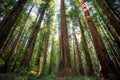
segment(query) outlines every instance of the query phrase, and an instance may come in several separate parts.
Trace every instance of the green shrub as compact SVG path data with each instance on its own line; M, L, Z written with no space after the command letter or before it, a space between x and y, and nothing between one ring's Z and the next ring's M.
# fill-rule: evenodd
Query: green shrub
M56 75L52 75L54 74L46 76L45 75L44 80L57 80Z

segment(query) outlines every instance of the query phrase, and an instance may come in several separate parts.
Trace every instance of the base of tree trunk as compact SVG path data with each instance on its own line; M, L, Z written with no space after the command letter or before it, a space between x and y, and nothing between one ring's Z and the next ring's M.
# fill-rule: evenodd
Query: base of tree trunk
M71 68L63 68L65 69L60 69L57 74L58 77L62 77L69 76L72 74Z

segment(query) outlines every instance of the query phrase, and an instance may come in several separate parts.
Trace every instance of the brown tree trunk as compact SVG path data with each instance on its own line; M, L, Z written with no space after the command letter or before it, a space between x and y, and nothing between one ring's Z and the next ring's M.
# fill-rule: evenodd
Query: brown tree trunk
M1 49L3 45L6 40L7 36L8 38L9 33L13 26L18 17L22 11L23 8L27 1L28 0L19 0L14 7L10 12L0 23L0 49Z
M34 6L35 5L33 5L30 10L26 18L25 22L23 22L22 26L21 26L17 35L13 42L13 43L10 48L9 47L8 53L5 57L5 59L4 63L5 63L3 67L1 68L3 72L6 72L8 67L9 61L10 63L11 56L12 56L17 45L21 35L25 26L31 11ZM5 66L6 66L6 67L5 68Z
M60 62L59 67L58 76L66 76L70 75L71 71L71 67L70 54L69 46L68 35L66 22L65 7L64 0L61 0L61 7L60 11L61 19L61 29L60 42L60 46L61 44L60 49Z
M40 57L42 56L41 52L44 48L43 44L44 46L45 37L45 33L43 33L42 38L42 39L39 44L37 57L36 58L35 64L37 69L36 68L36 72L37 72L39 76L40 67L41 63L40 65ZM41 41L42 41L42 42L41 43Z
M75 41L75 51L77 55L77 57L79 68L79 73L82 75L84 75L83 65L82 64L82 60L80 56L80 52L78 47L78 43L75 31L74 26L72 21L72 26L74 27L72 27L74 39Z
M23 66L24 68L28 68L30 64L30 62L32 55L35 44L37 37L41 24L41 23L43 19L44 14L49 2L48 0L46 3L47 4L45 4L43 9L41 13L40 12L40 17L37 24L34 28L31 33L31 36L26 47L23 57L20 63L20 66Z
M112 13L116 16L114 17L117 17L120 23L120 14L118 14L116 10L114 9L116 8L113 8L112 2L107 0L104 0L106 3L111 13ZM116 3L116 0L115 1ZM113 4L114 4L114 3L113 2Z
M45 36L43 36L44 38L43 39L43 43L40 50L40 54L41 54L39 59L40 63L40 67L39 70L38 75L42 76L46 75L44 74L45 72L46 61L47 51L49 38L49 31L50 27L48 27L49 23L49 20L48 22L46 28L45 26L45 31L44 32ZM49 17L47 18L49 19Z
M109 57L106 49L105 48L105 47L100 37L94 24L92 20L88 10L84 2L82 1L84 0L79 0L81 5L86 18L89 28L90 31L92 36L93 40L94 47L98 58L100 62L101 67L102 69L101 68L101 72L103 76L103 77L107 79L107 78L111 78L110 74L111 75L114 75L111 77L120 75L118 70L117 70L112 62Z
M100 16L104 22L106 26L105 29L107 29L111 32L110 33L114 39L110 39L113 40L114 40L115 44L117 43L117 45L120 49L120 42L118 37L116 36L118 35L115 35L116 31L114 30L112 30L114 29L109 26L111 25L108 25L104 17L103 18L103 14L101 14L100 10L96 4L97 3L93 1L94 7L98 12Z
M85 53L85 55L87 66L87 71L89 72L87 72L89 76L90 76L94 75L94 71L92 62L89 51L88 50L88 49L85 37L84 31L81 24L80 18L78 18L79 25L82 37L82 42L84 46L83 48Z
M38 75L43 76L44 76L44 70L45 66L44 68L45 65L44 64L46 56L46 46L47 48L46 41L46 37L44 37L44 40L40 50L40 54L41 54L39 58L40 63L39 61L40 67L39 68ZM46 35L46 34L45 33L45 35Z
M11 40L11 36L12 36L14 32L16 27L15 28L16 24L11 31L13 31L9 33L7 38L2 47L0 50L0 55L2 58L2 54L7 47L7 43L8 45L10 38Z
M111 12L112 11L109 11L105 5L106 4L102 1L104 0L96 0L99 5L103 11L103 12L109 20L111 25L112 25L116 32L117 32L119 41L120 41L120 24L118 20L116 18Z

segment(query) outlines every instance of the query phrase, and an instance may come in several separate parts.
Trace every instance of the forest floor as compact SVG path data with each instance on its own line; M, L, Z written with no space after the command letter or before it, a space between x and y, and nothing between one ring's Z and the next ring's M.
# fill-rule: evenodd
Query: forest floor
M64 80L64 77L57 77L57 80Z
M61 77L57 77L57 76L53 74L51 75L47 75L43 77L40 77L36 75L30 74L25 74L27 73L22 74L16 73L7 73L5 74L0 74L0 80L101 80L99 77L95 76L90 77L86 76L75 76Z

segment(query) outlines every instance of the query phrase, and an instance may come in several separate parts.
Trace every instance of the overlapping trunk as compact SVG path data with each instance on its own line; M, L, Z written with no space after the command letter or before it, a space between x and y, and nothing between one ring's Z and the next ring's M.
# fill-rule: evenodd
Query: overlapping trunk
M45 4L43 9L41 13L40 12L40 17L38 21L38 22L34 28L31 33L31 36L26 47L23 57L21 61L20 66L22 66L26 68L28 68L30 64L31 59L33 51L37 37L41 24L42 21L44 16L45 11L48 5L49 1L48 0Z
M2 67L0 71L4 73L5 72L7 71L8 65L12 56L17 45L21 35L25 26L31 11L34 6L35 5L33 5L30 10L26 18L25 22L23 22L22 26L21 26L17 35L13 42L13 43L10 48L9 47L8 53L5 57L4 62L5 63L3 67Z
M120 41L120 23L116 18L111 11L109 11L105 5L106 4L102 1L104 0L96 0L99 5L103 11L103 12L106 16L108 20L109 20L111 25L112 25L116 32L117 32L119 41Z
M101 18L105 24L106 27L104 28L107 29L111 32L110 33L114 39L110 39L113 40L114 40L115 44L117 43L117 45L120 49L120 41L118 37L117 36L116 34L115 36L115 30L112 28L110 26L106 21L104 17L103 16L103 15L100 11L100 10L97 5L95 1L93 1L94 7L98 12Z
M69 46L68 35L67 27L66 22L65 7L64 0L61 0L61 7L60 11L61 21L61 26L60 24L61 28L60 26L61 30L60 28L61 33L60 38L60 60L59 69L58 76L65 76L70 75L71 71L71 67L70 54Z
M73 36L75 41L75 50L78 62L79 68L79 73L82 75L84 75L83 67L82 62L81 55L80 57L80 52L78 47L78 43L75 31L74 26L74 24L72 28L73 32ZM73 22L72 21L72 23L73 23Z
M47 57L46 59L48 46L49 36L49 28L47 24L45 34L42 46L41 48L43 49L40 50L40 54L41 54L39 58L40 62L40 68L38 69L40 69L38 73L38 75L42 76L46 75L43 73L45 73L46 61Z
M105 48L105 47L100 37L94 24L92 20L88 10L84 2L82 1L84 0L79 0L83 11L85 15L89 28L90 31L92 36L93 40L94 47L98 58L100 62L101 68L102 68L101 71L103 77L106 78L111 78L110 74L111 75L113 75L119 77L120 73L119 75L119 70L116 69L116 68L110 59L106 49Z
M28 0L19 0L10 12L0 23L0 49L1 49L9 34L9 33L13 26L15 22L19 16L22 11L23 8L27 1Z
M85 53L85 57L87 65L87 74L90 76L92 76L94 73L92 61L90 55L90 53L89 53L86 41L84 31L81 24L80 18L78 18L79 25L82 37L82 42L84 46L83 48Z

